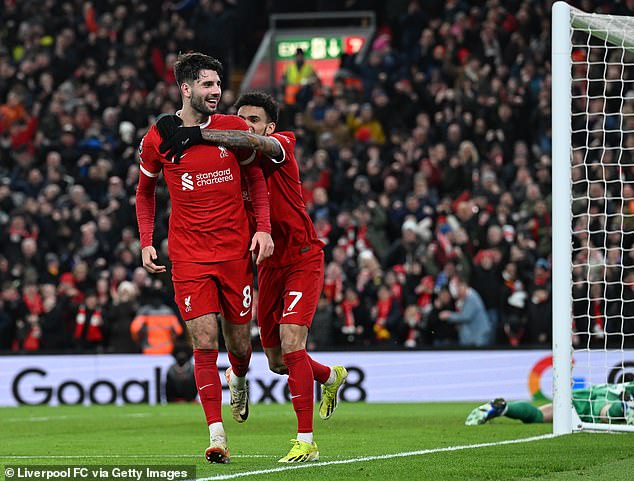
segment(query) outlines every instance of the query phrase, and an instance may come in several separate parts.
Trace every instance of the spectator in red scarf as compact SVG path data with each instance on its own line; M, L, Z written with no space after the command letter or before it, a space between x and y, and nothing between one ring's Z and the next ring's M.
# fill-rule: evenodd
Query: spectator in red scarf
M381 285L378 290L377 296L378 298L373 310L374 323L373 328L376 340L380 342L388 341L390 338L394 337L398 329L398 324L402 317L402 309L397 301L392 296L389 288L385 285Z
M325 271L323 293L330 302L335 303L340 303L343 298L343 287L344 281L342 268L338 263L333 261L334 262L329 263Z
M341 326L340 330L343 343L347 344L368 345L373 336L371 327L372 322L369 310L354 288L350 287L345 289L344 298L340 305L335 309L341 320Z
M526 329L526 315L527 293L523 282L518 275L516 263L508 263L505 267L502 273L504 284L502 290L502 315L501 313L504 334L511 346L518 346L525 335Z
M102 309L99 305L97 296L95 290L87 290L84 302L79 305L75 319L74 338L76 346L81 350L94 350L102 346L105 338L104 331L104 322Z
M418 345L419 337L419 328L421 317L421 313L420 308L416 305L410 305L405 308L403 319L406 332L404 344L405 348L414 348Z
M422 311L428 311L431 307L432 300L434 289L434 278L430 274L425 276L421 277L419 284L415 287L415 292L418 297L417 300L417 304Z

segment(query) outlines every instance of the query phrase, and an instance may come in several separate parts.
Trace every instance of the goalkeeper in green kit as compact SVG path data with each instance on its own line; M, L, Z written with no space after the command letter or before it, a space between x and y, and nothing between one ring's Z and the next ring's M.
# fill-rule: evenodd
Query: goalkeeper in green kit
M588 388L573 390L573 405L582 422L605 423L626 423L634 426L634 379L629 382L618 384L606 384L594 385ZM500 397L492 401L482 405L472 411L465 421L465 425L474 425L483 424L494 418L501 416L520 420L525 423L542 423L553 422L553 408L552 403L537 407L528 402L507 402Z

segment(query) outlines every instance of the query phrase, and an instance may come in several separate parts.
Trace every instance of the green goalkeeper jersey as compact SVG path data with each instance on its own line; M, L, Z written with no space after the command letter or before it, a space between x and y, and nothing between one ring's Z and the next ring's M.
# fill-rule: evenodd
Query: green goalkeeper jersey
M622 402L627 395L634 396L634 382L619 384L606 384L594 385L588 388L575 390L573 392L573 405L582 422L589 422L600 423L599 417L601 411L606 405L618 402Z

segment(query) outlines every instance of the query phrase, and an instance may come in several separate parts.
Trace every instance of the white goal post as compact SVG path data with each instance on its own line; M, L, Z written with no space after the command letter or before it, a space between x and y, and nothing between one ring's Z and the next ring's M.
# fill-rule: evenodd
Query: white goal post
M634 227L634 17L585 13L560 1L553 4L552 19L552 134L553 220L552 245L553 347L553 400L554 410L553 433L563 434L584 430L634 431L634 426L626 425L623 417L611 418L606 424L597 418L581 420L573 407L573 389L597 384L622 382L634 373L634 296ZM574 376L577 367L587 374L582 378Z

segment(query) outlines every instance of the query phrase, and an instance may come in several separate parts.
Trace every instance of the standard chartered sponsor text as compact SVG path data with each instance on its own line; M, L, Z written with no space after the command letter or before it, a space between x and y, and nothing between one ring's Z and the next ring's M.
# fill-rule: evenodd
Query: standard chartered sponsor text
M196 185L199 187L206 185L216 184L231 181L234 179L234 178L230 168L223 170L218 170L210 172L202 173L196 175Z

